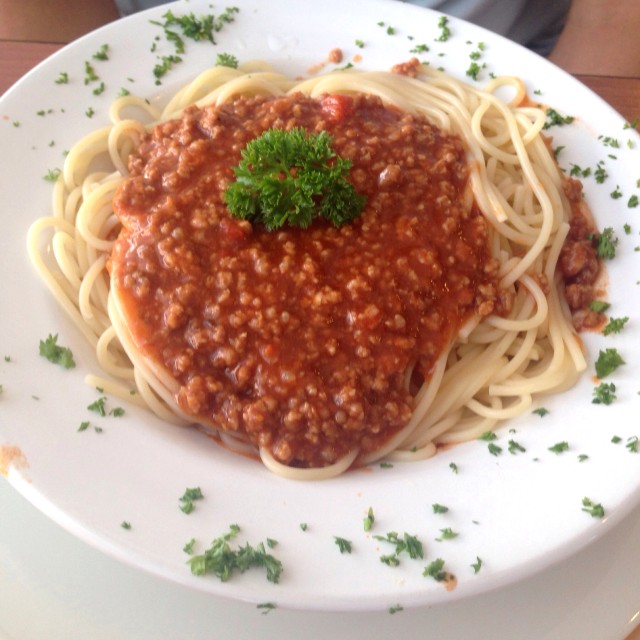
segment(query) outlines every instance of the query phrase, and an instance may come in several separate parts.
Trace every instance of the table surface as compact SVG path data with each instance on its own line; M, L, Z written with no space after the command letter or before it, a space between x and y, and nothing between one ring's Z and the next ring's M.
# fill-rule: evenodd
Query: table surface
M27 39L5 39L0 32L0 95L4 94L11 86L34 67L61 48L65 43L36 41ZM640 115L640 78L632 77L581 75L576 77L599 95L623 116L628 122L636 122ZM628 640L640 640L640 628L626 639Z

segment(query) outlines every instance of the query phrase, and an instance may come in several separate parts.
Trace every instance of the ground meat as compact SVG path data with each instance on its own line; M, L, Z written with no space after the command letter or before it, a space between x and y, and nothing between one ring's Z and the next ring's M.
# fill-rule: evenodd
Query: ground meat
M565 296L572 313L574 327L579 330L596 329L602 326L605 321L604 316L591 310L589 306L597 297L599 292L597 287L601 271L601 263L597 253L597 229L583 201L582 184L573 178L566 178L564 184L564 191L571 205L570 230L560 254L559 265L565 284Z
M131 157L130 173L113 202L123 226L109 262L113 287L122 303L125 320L141 353L178 381L177 404L196 422L243 434L257 447L267 447L281 463L303 467L328 465L355 448L367 453L377 449L407 423L414 406L405 375L415 362L426 376L441 352L471 316L504 312L507 298L498 286L497 262L488 255L487 224L468 196L468 167L461 141L440 131L425 120L385 106L371 96L326 96L316 99L296 95L277 98L241 98L221 106L187 110L182 118L158 125ZM309 229L285 228L273 232L230 216L221 197L246 143L267 129L300 127L312 132L329 131L336 152L353 162L349 178L368 203L357 221L339 228L317 221Z

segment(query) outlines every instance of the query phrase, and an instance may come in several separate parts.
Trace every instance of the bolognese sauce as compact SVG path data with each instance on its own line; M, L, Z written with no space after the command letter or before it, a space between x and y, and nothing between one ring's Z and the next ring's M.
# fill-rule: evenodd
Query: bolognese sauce
M363 453L375 451L408 423L414 403L408 379L414 370L427 379L436 361L471 318L508 312L511 297L498 284L498 262L489 255L487 223L473 201L468 183L469 169L461 140L440 131L426 120L385 105L377 98L365 95L308 97L296 94L273 98L243 96L223 105L187 109L180 118L157 125L130 158L130 172L115 197L114 208L123 226L109 261L113 291L117 294L128 330L140 353L169 374L177 383L176 403L194 422L239 434L258 447L267 448L278 462L297 467L323 467L356 449ZM364 212L353 222L338 228L319 220L306 229L284 228L274 231L231 216L222 199L245 144L270 128L329 132L335 152L352 162L349 179L366 201Z

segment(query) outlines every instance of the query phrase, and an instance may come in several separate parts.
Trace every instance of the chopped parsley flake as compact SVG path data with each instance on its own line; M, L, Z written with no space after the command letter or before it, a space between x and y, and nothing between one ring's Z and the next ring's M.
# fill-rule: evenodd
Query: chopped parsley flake
M60 176L62 172L60 168L56 168L54 169L49 169L47 173L44 177L45 180L49 182L56 182L57 180Z
M389 608L389 613L393 615L394 614L403 611L403 607L400 605L398 604Z
M569 446L568 442L564 441L560 442L559 442L548 448L549 451L558 455L565 452L569 450Z
M341 554L352 554L352 542L344 538L338 536L334 536L334 540L339 549Z
M546 112L547 118L545 124L543 125L543 129L548 129L553 126L561 126L572 123L574 120L574 116L563 116L553 108L548 108Z
M597 238L597 253L600 258L607 259L614 259L616 252L616 247L618 243L618 239L611 227L606 227Z
M232 68L237 69L239 65L238 59L234 55L226 53L218 53L216 59L215 66L220 66Z
M95 69L89 61L85 61L85 71L84 84L87 85L91 83L99 80L99 77L96 72Z
M72 353L70 349L57 344L58 335L50 335L43 341L41 340L39 344L39 354L51 362L59 365L66 369L70 369L75 367L75 362Z
M638 195L634 194L629 199L627 204L628 208L637 208L640 203L640 199L639 201Z
M488 450L490 454L496 456L501 455L502 451L502 447L492 442L490 442L487 446Z
M446 42L450 38L452 34L449 25L449 19L445 16L441 16L438 22L438 27L440 30L440 34L435 40L441 42Z
M549 414L549 409L545 409L544 407L539 407L538 409L534 409L531 413L534 413L542 418Z
M629 438L628 438L627 442L625 446L630 452L634 453L638 453L638 450L639 440L638 436L633 436Z
M605 350L601 350L595 364L596 373L597 377L601 379L606 377L615 371L617 368L626 363L615 348L609 348Z
M432 504L433 513L436 514L443 514L448 512L449 508L445 506L438 503L433 503L435 504Z
M435 539L438 541L452 540L460 535L449 527L440 530L441 534L442 535L438 538Z
M610 318L608 324L604 327L603 332L605 336L609 335L613 333L620 333L626 324L629 320L629 317L625 317L619 318Z
M423 574L426 577L430 577L439 582L445 581L450 578L450 574L447 573L444 569L445 564L444 559L438 558L425 567Z
M132 526L131 525L128 521L123 521L120 526L124 529L127 530L131 530Z
M616 387L614 383L603 383L594 388L592 403L595 404L611 405L616 399Z
M480 557L476 557L476 562L470 565L473 569L475 574L479 573L483 563Z
M184 545L183 550L184 552L189 555L193 555L194 551L194 547L196 542L195 538L192 538Z
M449 467L453 472L455 474L459 473L458 472L458 466L454 463L452 461L449 465Z
M375 518L373 510L370 506L367 513L367 514L363 520L363 525L364 531L370 531L372 528L375 521Z
M391 531L385 536L378 535L373 537L377 540L388 543L394 546L394 552L388 555L384 555L380 557L381 562L390 566L398 566L400 562L399 555L405 553L412 559L422 559L424 555L423 545L417 536L411 535L405 532L401 538L397 532Z
M106 397L101 397L92 403L87 406L87 409L94 412L99 414L101 416L106 416L106 411L105 407Z
M254 547L248 543L234 550L229 543L239 534L241 528L237 525L231 525L229 532L213 540L211 546L201 555L194 555L188 560L192 573L197 576L203 576L208 573L213 573L223 582L228 581L236 570L242 573L253 567L262 567L266 569L266 577L270 582L277 583L283 570L282 564L277 558L266 551L263 542Z
M594 300L589 304L589 308L593 311L597 313L604 313L610 307L609 303L604 301Z
M526 449L516 441L512 439L510 439L508 443L508 449L509 453L515 455L518 453L523 453L527 450Z
M585 496L582 501L582 510L590 515L595 518L603 518L605 514L605 511L602 505L598 503L594 503L592 500Z
M195 508L194 501L203 499L204 497L200 488L196 487L194 488L187 488L184 493L180 498L180 508L184 513L188 514L192 512Z
M101 61L105 61L109 59L108 52L109 48L109 44L103 44L100 48L92 57L96 60Z
M57 84L68 84L69 82L69 76L67 72L61 72L58 76L54 82Z
M261 610L262 615L265 615L269 613L274 609L277 608L277 605L273 603L269 602L264 602L266 603L261 603L257 605L256 606L257 609Z

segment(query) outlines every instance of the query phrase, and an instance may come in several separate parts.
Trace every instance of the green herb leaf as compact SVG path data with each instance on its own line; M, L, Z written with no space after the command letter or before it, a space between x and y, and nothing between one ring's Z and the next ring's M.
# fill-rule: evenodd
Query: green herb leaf
M609 349L599 351L599 355L595 364L596 374L598 378L602 379L614 372L617 368L626 363L615 348L607 348Z
M582 510L590 515L595 518L603 518L605 514L605 511L602 505L598 503L594 503L592 500L585 496L582 501L583 506Z
M592 404L598 404L611 405L616 399L616 387L614 383L606 383L602 382L593 391L593 395Z
M57 344L58 336L50 334L44 341L41 340L39 344L39 354L51 362L59 365L67 369L76 367L72 352L69 348L61 346Z
M339 549L341 554L346 554L344 553L351 554L352 552L352 542L344 538L338 536L334 536L334 540Z
M375 521L375 518L373 510L370 506L367 513L363 521L363 525L364 531L370 531L372 528Z
M253 567L265 567L267 580L274 583L278 582L283 570L282 563L274 556L266 552L264 544L260 543L254 547L247 543L244 547L232 548L230 542L240 533L240 526L231 524L230 531L213 540L211 546L201 555L192 556L188 561L193 575L202 576L211 572L224 582L228 581L236 570L242 573Z
M235 180L225 189L224 200L231 213L238 218L262 222L269 231L287 225L307 228L316 217L323 217L337 227L356 218L362 211L365 201L364 197L359 195L347 178L352 163L336 155L331 146L330 136L325 132L308 135L302 127L289 130L271 129L249 143L242 152L241 162L234 168Z

